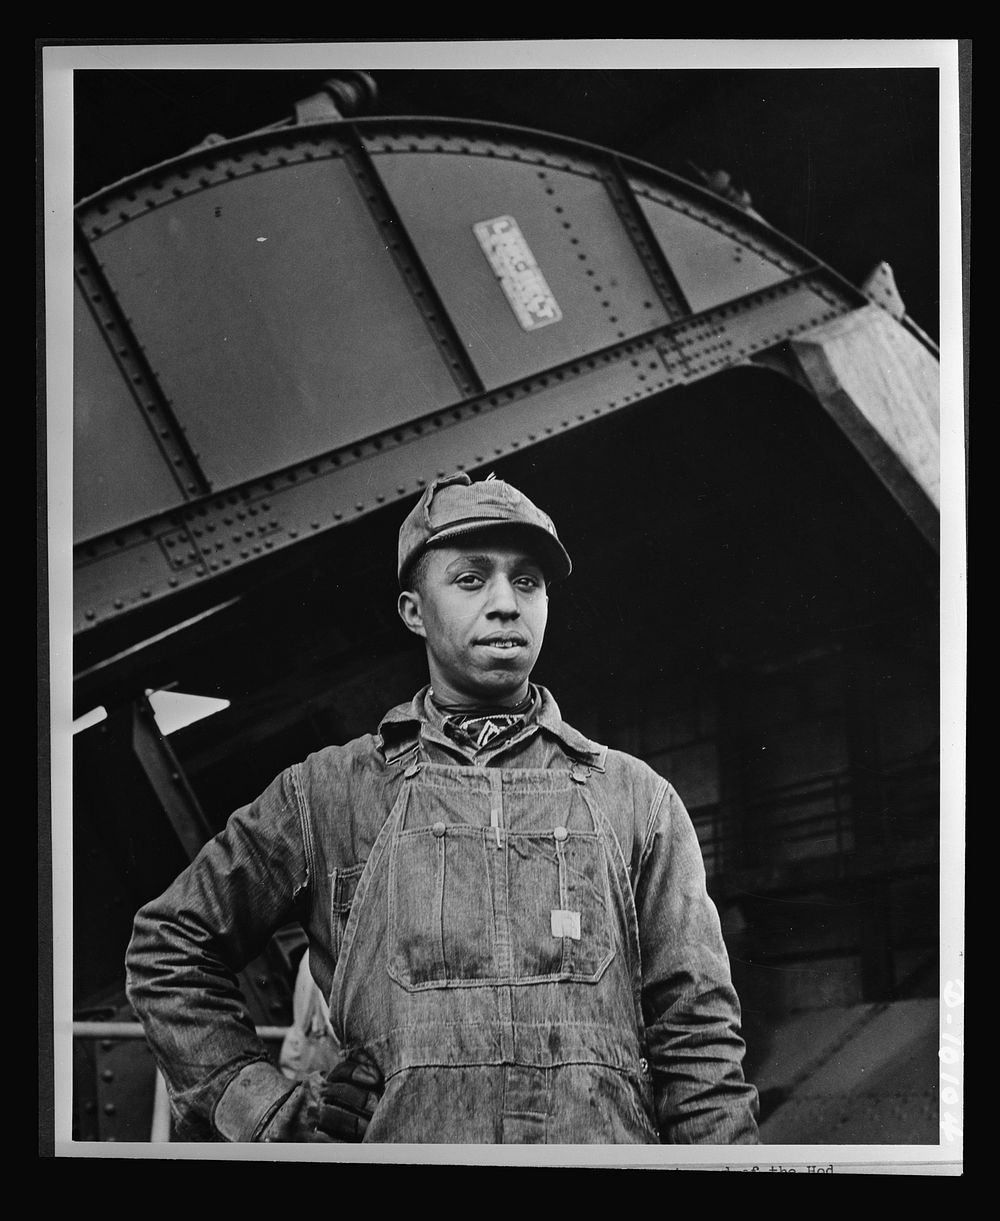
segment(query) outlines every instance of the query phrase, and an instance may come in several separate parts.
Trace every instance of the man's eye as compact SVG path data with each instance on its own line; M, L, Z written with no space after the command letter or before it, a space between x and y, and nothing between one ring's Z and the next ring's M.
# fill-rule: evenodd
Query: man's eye
M474 588L483 584L483 578L478 574L472 572L460 574L456 579L456 583L463 587Z
M517 579L515 583L519 588L529 592L535 591L541 587L541 583L540 579L532 576L524 576Z

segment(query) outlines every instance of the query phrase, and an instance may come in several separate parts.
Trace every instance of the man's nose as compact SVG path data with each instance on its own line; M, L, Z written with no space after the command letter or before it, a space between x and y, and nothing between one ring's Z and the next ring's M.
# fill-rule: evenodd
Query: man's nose
M490 600L487 615L509 618L517 618L520 612L516 592L511 582L506 576L501 575L494 578L490 585Z

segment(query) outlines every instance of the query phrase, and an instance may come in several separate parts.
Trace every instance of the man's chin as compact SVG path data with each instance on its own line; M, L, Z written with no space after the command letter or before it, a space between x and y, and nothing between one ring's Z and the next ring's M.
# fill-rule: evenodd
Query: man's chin
M496 692L503 692L516 693L523 689L528 680L528 673L521 671L512 671L498 672L494 671L483 677L481 684L484 689Z
M474 684L478 689L478 694L483 702L497 701L516 698L522 694L528 682L530 672L522 667L497 666L486 670L478 672L475 677Z

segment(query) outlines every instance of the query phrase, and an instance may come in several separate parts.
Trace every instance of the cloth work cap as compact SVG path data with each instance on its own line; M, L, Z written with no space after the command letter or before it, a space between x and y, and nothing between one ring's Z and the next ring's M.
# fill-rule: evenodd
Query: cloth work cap
M548 579L552 580L570 575L572 565L569 556L559 540L551 518L531 502L528 497L508 483L491 477L474 483L466 472L435 480L427 489L403 522L399 532L398 549L398 577L401 584L409 567L429 546L465 535L497 528L515 528L525 531L538 548L539 559Z

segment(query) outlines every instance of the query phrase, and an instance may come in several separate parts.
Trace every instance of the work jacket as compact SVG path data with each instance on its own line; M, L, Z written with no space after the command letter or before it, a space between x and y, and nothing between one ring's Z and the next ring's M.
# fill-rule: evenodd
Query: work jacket
M179 1135L240 1141L287 1139L270 1126L297 1084L273 1068L247 1017L234 974L261 951L274 931L297 919L309 935L311 975L329 1004L331 1033L346 1054L374 1060L386 1084L365 1136L366 1141L514 1143L755 1143L757 1095L743 1077L739 1009L716 909L706 892L703 862L691 820L673 787L640 760L590 741L564 722L550 693L537 686L533 711L520 731L481 750L454 738L426 689L385 715L376 734L318 752L280 774L258 799L238 811L166 893L139 911L127 957L128 992L167 1082Z

